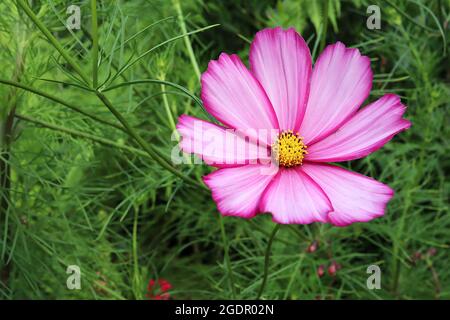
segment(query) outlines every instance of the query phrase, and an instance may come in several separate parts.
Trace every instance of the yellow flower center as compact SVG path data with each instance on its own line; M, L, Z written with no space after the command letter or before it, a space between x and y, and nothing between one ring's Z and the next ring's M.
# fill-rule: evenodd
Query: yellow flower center
M307 153L307 146L303 142L303 138L297 133L294 134L292 130L287 131L283 131L279 134L276 142L272 144L272 154L277 163L281 166L286 167L292 167L296 166L301 165L304 158Z

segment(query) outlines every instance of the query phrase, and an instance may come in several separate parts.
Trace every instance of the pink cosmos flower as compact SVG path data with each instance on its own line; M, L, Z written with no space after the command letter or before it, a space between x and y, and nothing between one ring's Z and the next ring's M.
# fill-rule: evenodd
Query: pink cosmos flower
M293 29L284 30L279 28L259 30L250 48L250 71L236 55L221 54L218 60L210 62L201 79L202 87L201 98L207 112L221 122L222 126L185 115L179 118L177 128L182 138L181 147L184 152L197 154L207 163L219 169L204 177L204 182L211 190L219 211L224 215L250 218L259 213L271 213L275 222L285 224L306 224L314 222L330 223L339 226L368 221L383 215L387 204L394 194L391 188L371 178L327 163L359 159L375 151L392 139L395 134L410 127L410 122L402 118L406 108L396 95L388 94L360 109L361 105L368 96L372 86L372 74L369 58L361 55L358 49L348 48L340 42L326 47L312 68L310 51L303 38ZM272 174L266 174L267 160L274 161L279 169ZM228 141L230 135L246 149L238 148L232 144L221 142ZM232 157L236 162L218 161ZM265 135L256 134L262 130L271 131ZM196 127L202 127L202 134L196 133Z

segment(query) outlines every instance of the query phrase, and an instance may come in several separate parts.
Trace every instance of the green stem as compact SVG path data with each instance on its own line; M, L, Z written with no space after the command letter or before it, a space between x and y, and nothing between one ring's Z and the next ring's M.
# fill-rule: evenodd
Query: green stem
M162 95L163 103L167 116L171 130L172 130L175 132L175 136L177 141L179 140L179 135L177 131L176 130L176 126L175 122L169 103L168 99L166 94L164 94ZM165 85L163 84L161 84L161 91L164 92L165 92Z
M0 83L16 87L43 97L50 100L62 105L72 110L88 117L96 121L123 131L125 131L123 127L120 125L101 118L100 117L82 110L78 107L67 102L55 96L53 96L40 90L18 82L10 80L0 79Z
M97 88L98 82L98 52L99 48L98 43L98 28L97 13L96 0L91 0L91 4L92 26L92 79L92 84L93 88Z
M326 38L328 26L328 0L324 0L322 16L322 29L323 31L320 46L320 52L322 52L325 46L326 42Z
M177 131L176 130L176 125L172 111L166 94L162 94L163 105L167 116L168 124L171 130L175 133L176 141L179 141L179 135ZM160 69L159 78L163 81L164 81L166 76L165 71L166 67L164 61L161 61L160 65ZM160 85L162 93L166 91L165 86L166 85L162 83Z
M292 273L286 289L285 294L283 298L283 300L287 300L289 298L292 287L295 280L296 279L298 278L299 270L301 266L305 256L304 252L299 255L298 261Z
M72 136L81 138L89 140L106 146L115 148L123 150L131 153L137 155L146 157L151 158L147 153L139 149L120 144L110 140L90 134L56 125L24 115L19 114L15 114L14 117L28 122L33 123L39 126L64 133Z
M393 259L393 276L392 291L394 295L399 295L399 285L401 266L401 262L400 251L403 244L404 238L403 232L404 232L406 216L409 211L410 203L410 197L409 192L405 198L405 203L397 226L395 235L393 241L392 257Z
M232 298L236 300L236 293L234 277L233 272L231 265L231 260L229 256L229 246L225 231L223 217L220 213L219 215L219 222L221 231L222 241L224 248L224 255L225 263L227 270L229 284L232 294Z
M146 95L142 92L138 90L133 86L132 89L135 94L142 100L146 100ZM105 61L109 60L109 56L106 56L105 52L99 45L98 50L100 55L100 59ZM91 42L93 45L93 39L91 34L82 25L81 29L83 33ZM119 66L112 60L111 61L111 67L115 69L117 71L119 70ZM127 76L126 78L125 74L121 74L121 78L126 82L128 81ZM150 27L156 24L158 22L154 22L156 23L150 25ZM164 20L159 20L161 21L166 20L168 19L162 19ZM145 31L149 28L144 28ZM104 92L108 90L103 90L103 92ZM126 40L124 44L127 42Z
M427 257L426 260L427 265L429 270L431 271L435 289L435 299L439 301L442 288L441 290L441 284L439 279L439 275L435 268L431 259L429 258L431 257Z
M12 105L12 107L5 120L4 123L0 122L0 223L4 223L2 239L3 244L0 256L0 273L9 274L9 262L5 258L7 245L6 244L7 240L11 233L9 227L10 227L9 220L9 212L11 204L11 198L10 194L11 186L11 168L10 164L11 152L11 143L13 131L13 121L17 105L15 93L11 93L11 97L7 100L13 101L11 105L7 105L8 109Z
M109 110L125 128L130 136L160 165L167 170L185 181L190 184L201 188L205 190L210 191L205 185L201 184L197 181L185 175L179 171L175 168L162 157L158 153L153 146L148 145L146 142L134 129L126 120L122 115L112 104L103 93L97 91L96 94L98 97Z
M276 224L272 232L268 242L265 255L264 266L264 271L263 280L256 299L259 300L264 290L267 281L270 258L270 255L272 244L276 234L280 228L281 224Z
M50 42L69 64L80 76L86 84L89 84L89 78L82 70L78 64L69 54L41 21L34 13L28 5L25 0L17 0L18 5L19 5L33 22L41 31Z
M138 223L139 211L138 207L135 207L134 210L135 212L133 222L132 246L132 250L134 269L133 267L134 277L134 287L135 297L138 299L142 299L141 286L141 279L139 269L138 251L138 247L137 243L138 243L137 237Z
M75 137L79 137L85 139L107 146L123 150L139 156L143 156L151 159L155 159L146 152L129 146L123 145L107 139L86 133L79 131L48 123L28 116L16 114L15 117L22 120L36 124L42 127L57 131L68 134ZM162 157L160 151L154 151L159 155Z
M196 59L193 50L189 36L185 36L184 39L185 44L190 60L195 72L198 79L199 81L201 77L201 73ZM174 0L173 2L176 10L177 12L179 23L183 34L187 34L187 30L181 6L179 0Z

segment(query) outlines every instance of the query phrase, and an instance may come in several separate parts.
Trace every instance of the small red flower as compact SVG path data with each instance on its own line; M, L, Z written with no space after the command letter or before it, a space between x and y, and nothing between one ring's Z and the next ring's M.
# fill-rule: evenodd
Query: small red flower
M166 280L164 279L160 279L159 282L160 288L162 292L166 292L172 288L171 284Z
M156 282L152 279L150 279L150 280L147 287L147 291L152 291L154 287L155 283Z
M167 280L163 279L158 279L157 282L157 286L155 285L156 283L154 279L150 279L148 284L147 287L147 292L146 297L152 300L169 300L171 296L169 292L168 292L172 287L172 286Z

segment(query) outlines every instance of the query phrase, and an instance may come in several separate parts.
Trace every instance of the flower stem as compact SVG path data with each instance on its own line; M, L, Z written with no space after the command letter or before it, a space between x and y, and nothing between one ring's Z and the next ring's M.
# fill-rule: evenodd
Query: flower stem
M201 76L201 75L199 67L192 47L191 42L188 36L185 36L184 39L185 45L195 73L198 79L199 81ZM178 16L178 20L183 34L188 34L181 6L179 0L174 0L173 2Z
M322 36L320 44L320 52L322 52L325 46L327 33L328 23L328 0L325 0L323 3L322 14Z
M11 86L16 87L35 94L62 105L78 113L88 117L97 122L113 127L122 131L126 132L124 128L120 125L106 120L99 116L90 113L85 111L73 104L63 100L58 97L49 94L36 88L31 87L22 83L15 81L3 79L0 78L0 83Z
M110 140L87 133L53 124L21 114L15 114L14 117L25 121L30 122L42 127L70 135L74 137L77 137L89 140L106 146L115 148L123 150L138 156L146 157L154 160L153 156L147 152L142 150L138 149L125 145L120 144ZM163 158L163 154L155 148L154 150L155 154Z
M139 209L138 206L135 206L134 211L133 227L132 240L132 244L133 266L133 270L134 274L133 281L134 288L133 289L136 299L142 300L141 285L141 277L139 269L138 245L137 233L138 231Z
M129 146L120 144L116 142L100 137L87 133L72 129L67 128L54 124L49 123L32 117L20 114L15 114L14 117L28 122L33 123L41 127L56 131L73 136L73 137L77 137L92 141L106 146L123 150L138 156L141 156L151 158L147 153L139 149L134 148Z
M96 0L91 0L91 4L92 26L92 84L93 88L97 88L98 82L98 52L99 48L98 43L98 30L97 11L97 7Z
M128 122L123 116L112 104L102 92L96 91L96 95L123 126L128 133L144 151L148 153L153 159L165 169L192 185L199 187L204 190L209 191L209 190L206 186L191 178L185 175L181 172L175 168L160 155L152 146L148 145L146 141L142 138Z
M234 282L234 277L233 272L231 266L231 261L229 255L229 248L224 226L223 217L220 213L219 216L219 221L224 249L224 257L228 275L228 279L230 288L232 293L232 298L236 300L236 292Z
M256 299L259 300L264 290L267 281L268 273L270 258L271 247L276 234L280 228L281 224L276 224L276 225L273 230L269 239L266 250L264 264L264 271L263 280Z

